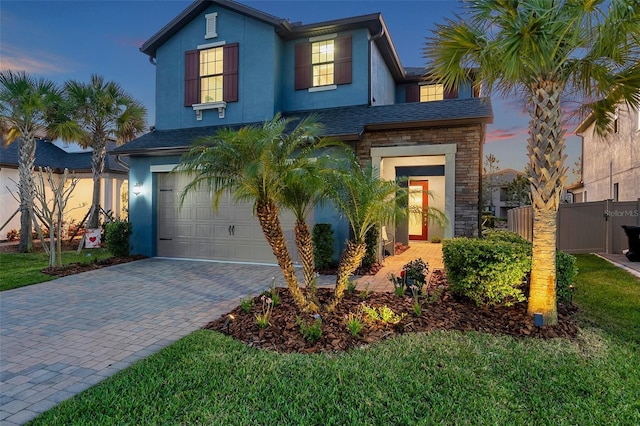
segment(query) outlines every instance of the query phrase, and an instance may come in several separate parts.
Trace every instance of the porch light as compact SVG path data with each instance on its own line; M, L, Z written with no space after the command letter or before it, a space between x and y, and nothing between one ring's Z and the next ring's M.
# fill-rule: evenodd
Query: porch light
M133 187L133 192L136 196L140 194L142 191L142 184L138 183L136 183Z

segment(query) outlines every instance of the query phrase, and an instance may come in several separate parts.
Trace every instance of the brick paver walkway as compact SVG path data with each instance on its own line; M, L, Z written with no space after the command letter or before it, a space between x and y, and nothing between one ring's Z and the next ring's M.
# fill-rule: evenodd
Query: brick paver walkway
M373 277L365 276L358 279L358 289L362 290L368 285L370 291L393 291L393 286L389 280L390 273L394 273L398 277L403 265L411 261L420 258L428 264L430 272L436 269L443 269L444 267L442 256L442 245L426 242L411 241L410 248L400 255L390 256L384 259L383 263L384 267Z
M41 284L0 292L0 424L9 426L24 423L50 408L192 332L238 305L240 299L268 289L274 276L279 287L283 285L280 269L274 266L267 266L161 259L148 259L67 277ZM431 269L442 267L441 244L413 243L404 254L386 258L383 269L373 276L359 278L358 288L363 289L368 283L370 291L393 291L387 275L391 272L398 274L404 264L419 257L430 264ZM322 276L318 285L333 285L336 277Z
M279 267L156 259L148 259L127 264L123 264L0 293L0 425L22 424L59 403L203 326L236 306L241 298L268 289L274 275L281 284L282 278Z

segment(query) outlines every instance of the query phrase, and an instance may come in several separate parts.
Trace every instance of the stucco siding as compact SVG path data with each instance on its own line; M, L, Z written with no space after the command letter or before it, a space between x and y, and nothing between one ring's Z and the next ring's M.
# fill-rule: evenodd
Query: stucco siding
M634 201L640 198L640 131L638 127L638 112L621 106L618 111L619 118L618 131L603 138L597 136L593 131L593 124L583 132L583 178L584 190L587 194L587 201L597 201L614 198L614 185L618 185L618 201Z
M188 127L219 125L262 121L273 117L276 94L277 51L276 46L280 41L272 26L220 7L211 7L197 17L156 50L156 128L161 130ZM228 102L223 120L219 118L217 110L204 110L202 116L202 120L197 120L195 111L190 107L184 107L184 86L185 52L196 49L199 45L222 42L239 44L238 102ZM205 15L217 11L218 37L213 39L204 39Z
M349 32L339 33L338 36L345 36L350 34L352 38L352 83L337 86L335 90L312 92L306 89L302 90L295 90L295 80L294 76L295 66L295 45L302 42L307 42L309 38L287 41L284 45L282 58L283 62L281 77L282 76L284 99L283 111L295 111L354 105L364 105L368 104L369 77L368 72L368 32L365 28Z
M375 43L370 43L371 47L371 104L376 106L381 105L389 105L394 103L395 99L395 82Z

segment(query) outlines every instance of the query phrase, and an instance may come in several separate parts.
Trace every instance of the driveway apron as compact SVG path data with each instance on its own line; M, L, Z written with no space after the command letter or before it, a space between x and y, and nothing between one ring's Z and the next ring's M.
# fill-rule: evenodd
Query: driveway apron
M22 424L50 408L192 332L236 306L241 298L268 289L273 276L282 283L280 268L273 266L266 266L152 258L66 277L41 284L0 292L0 421L3 425Z

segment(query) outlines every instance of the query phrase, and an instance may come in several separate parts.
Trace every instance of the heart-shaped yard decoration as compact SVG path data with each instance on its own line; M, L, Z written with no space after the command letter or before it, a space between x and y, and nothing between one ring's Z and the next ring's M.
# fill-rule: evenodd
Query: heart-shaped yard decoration
M90 242L92 242L92 243L96 241L96 237L94 236L93 236L89 238Z

